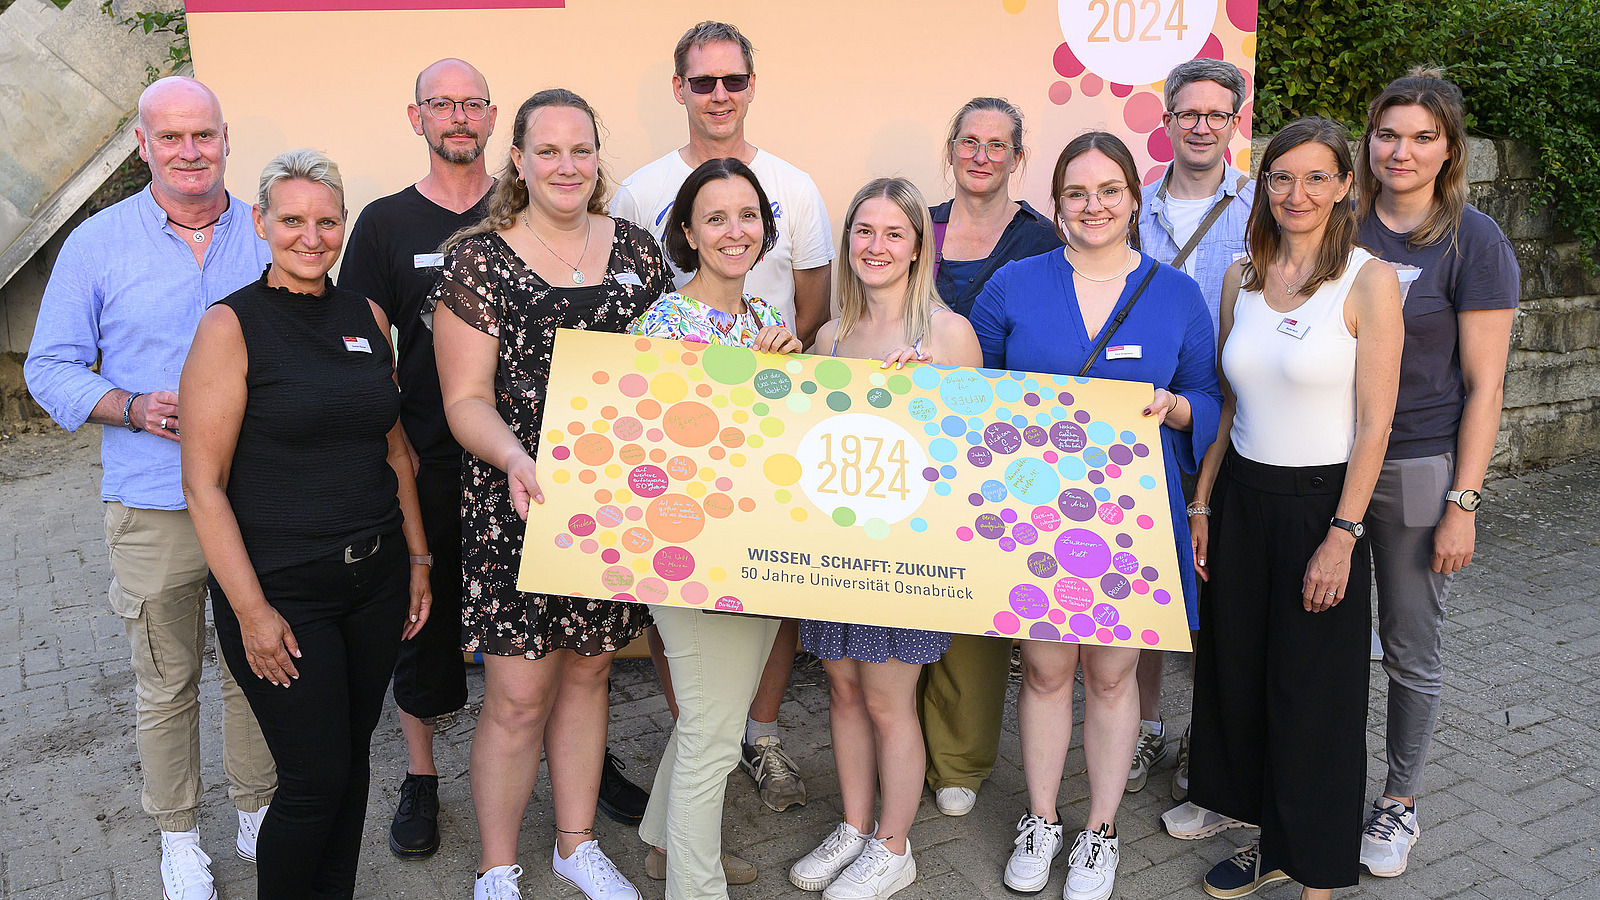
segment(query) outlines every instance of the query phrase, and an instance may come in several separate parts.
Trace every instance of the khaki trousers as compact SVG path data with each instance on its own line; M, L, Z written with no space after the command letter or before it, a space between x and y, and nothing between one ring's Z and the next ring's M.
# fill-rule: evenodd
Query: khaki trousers
M918 710L921 719L928 758L926 782L930 788L963 787L976 792L995 766L1006 701L1012 651L1012 639L953 633L949 650L935 663L924 666L919 683Z
M136 689L137 748L144 779L141 803L163 831L187 831L196 827L201 792L200 731L198 691L206 634L205 608L207 567L188 511L138 509L112 501L106 503L106 531L113 575L110 590L111 607L123 620L129 641ZM222 675L224 763L231 800L240 811L254 812L270 802L276 786L275 766L252 712L226 664L218 664Z

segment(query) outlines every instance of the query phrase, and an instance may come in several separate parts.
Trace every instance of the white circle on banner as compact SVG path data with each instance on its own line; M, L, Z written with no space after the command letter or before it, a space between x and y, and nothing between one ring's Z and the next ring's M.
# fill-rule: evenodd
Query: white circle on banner
M912 514L928 495L928 484L923 471L930 465L922 447L908 431L888 419L869 414L847 413L829 417L811 428L800 440L795 455L801 467L800 488L816 507L840 522L836 512L844 507L853 513L853 525L877 518L891 525Z
M1110 82L1133 86L1163 81L1172 67L1197 57L1211 34L1217 15L1217 0L1058 0L1058 14L1065 42L1088 70Z

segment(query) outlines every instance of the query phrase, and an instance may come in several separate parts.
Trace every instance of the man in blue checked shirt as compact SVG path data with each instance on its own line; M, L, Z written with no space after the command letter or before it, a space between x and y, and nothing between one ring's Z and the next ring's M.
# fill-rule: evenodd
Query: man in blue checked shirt
M181 418L179 376L200 316L210 304L258 278L271 256L253 228L250 204L229 196L223 182L228 133L216 95L197 80L170 76L147 87L138 104L137 145L153 176L149 188L89 218L66 239L46 288L24 371L29 390L57 423L72 431L87 423L101 425L105 519L113 573L109 601L126 625L136 683L137 747L144 780L141 802L162 831L161 875L167 900L208 900L214 896L208 857L198 843L197 813L201 798L198 691L205 634L206 565L182 495L180 473ZM244 697L223 664L224 765L239 820L235 850L253 861L258 827L277 785L274 763Z
M1248 94L1248 84L1234 64L1201 57L1174 67L1165 80L1163 124L1173 149L1173 159L1160 179L1144 187L1139 226L1141 249L1198 281L1216 333L1224 274L1231 264L1245 255L1247 223L1255 194L1255 181L1228 164L1226 152L1240 125L1240 110ZM1142 723L1127 785L1129 793L1143 788L1154 765L1164 757L1168 743L1159 711L1164 654L1149 651L1141 656L1138 673ZM1162 817L1168 832L1179 838L1196 839L1245 824L1185 802ZM1172 786L1174 800L1186 800L1188 775L1188 732L1182 736ZM1201 504L1189 504L1189 515L1210 514ZM1194 480L1185 476L1184 489L1193 497Z

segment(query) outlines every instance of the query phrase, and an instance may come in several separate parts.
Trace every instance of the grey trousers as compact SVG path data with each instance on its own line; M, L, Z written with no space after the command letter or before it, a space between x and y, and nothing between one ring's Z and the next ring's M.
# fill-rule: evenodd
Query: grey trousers
M1380 636L1384 653L1383 666L1389 678L1386 743L1388 770L1385 793L1398 797L1413 797L1419 793L1424 765L1437 717L1442 687L1442 629L1446 597L1454 576L1432 572L1431 564L1434 530L1445 510L1445 496L1453 480L1453 452L1429 457L1384 462L1365 520L1372 549Z

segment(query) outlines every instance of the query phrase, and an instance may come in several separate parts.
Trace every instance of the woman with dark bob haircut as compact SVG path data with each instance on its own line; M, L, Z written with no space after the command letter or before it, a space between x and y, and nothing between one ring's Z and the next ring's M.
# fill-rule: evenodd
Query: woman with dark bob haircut
M1261 827L1261 840L1215 866L1204 881L1214 897L1239 897L1271 882L1292 878L1302 884L1302 900L1327 900L1332 889L1356 884L1365 779L1371 555L1362 522L1382 464L1394 409L1404 330L1398 282L1393 269L1358 246L1348 136L1341 125L1312 116L1291 122L1272 139L1261 159L1259 196L1248 224L1248 254L1225 273L1220 313L1219 356L1224 402L1219 436L1203 461L1194 501L1212 507L1212 517L1194 517L1195 557L1208 569L1212 588L1199 615L1189 798L1199 806Z
M727 896L728 876L721 855L721 820L727 777L739 763L746 717L782 619L710 613L699 609L661 605L653 609L660 648L657 666L676 708L676 727L664 751L639 834L651 847L646 869L657 878L665 874L667 900ZM666 291L633 323L631 333L652 337L749 348L766 353L793 353L802 347L776 307L743 291L747 273L777 241L777 228L768 198L751 169L737 158L716 158L702 164L683 182L674 202L663 241L666 254L679 269L695 274L681 289ZM739 882L754 880L751 866L733 862L733 872L747 873Z

